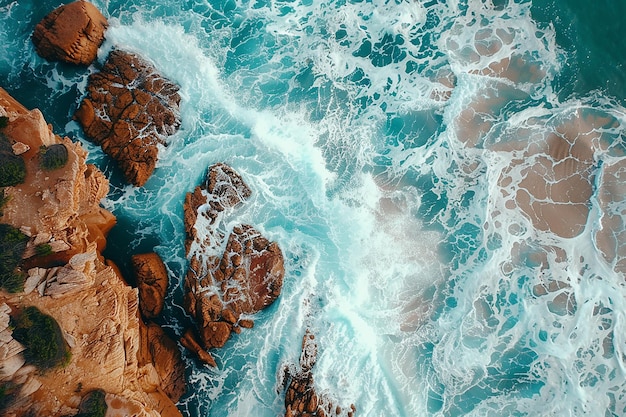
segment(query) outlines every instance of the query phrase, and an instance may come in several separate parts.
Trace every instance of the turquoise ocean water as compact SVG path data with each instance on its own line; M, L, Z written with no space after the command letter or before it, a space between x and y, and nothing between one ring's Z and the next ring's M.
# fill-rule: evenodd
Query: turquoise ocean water
M185 260L182 202L213 162L226 162L242 174L255 193L248 204L235 210L220 227L227 231L239 222L253 224L282 247L286 262L285 288L278 302L255 317L256 327L232 338L224 349L214 352L219 368L201 367L188 356L188 392L178 406L188 416L276 416L284 413L283 369L298 361L302 336L308 327L318 336L319 360L313 372L317 388L346 410L354 402L359 416L626 416L626 228L626 167L624 137L626 94L625 0L567 0L261 1L233 0L94 0L111 23L99 62L114 47L140 53L180 87L182 126L162 151L156 172L143 189L125 185L113 163L84 138L72 115L85 92L88 74L97 70L97 64L86 69L46 62L35 54L29 38L36 23L61 1L0 0L0 85L28 107L39 107L56 132L81 142L90 150L90 159L111 177L111 193L103 204L118 217L106 254L128 271L129 254L154 249L166 260L172 282L162 323L172 335L179 335L188 320L181 306Z

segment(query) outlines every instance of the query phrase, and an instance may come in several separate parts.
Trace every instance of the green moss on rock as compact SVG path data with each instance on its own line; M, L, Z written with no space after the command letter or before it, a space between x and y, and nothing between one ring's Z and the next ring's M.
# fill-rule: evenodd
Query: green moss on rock
M0 129L2 129L8 126L9 118L6 116L0 116Z
M5 411L12 404L16 397L21 387L10 381L0 383L0 409L0 414L5 415L1 413L1 412Z
M19 230L7 224L0 224L0 287L10 292L19 292L23 289L24 274L17 269L22 260L22 256L26 248L29 238Z
M22 157L8 152L0 152L0 187L13 186L23 183L26 176L26 166Z
M49 255L53 253L51 245L46 243L42 243L44 244L40 244L35 247L35 252L36 256L45 256Z
M4 189L0 189L0 217L2 217L4 215L3 210L6 205L10 200L10 196L6 195Z

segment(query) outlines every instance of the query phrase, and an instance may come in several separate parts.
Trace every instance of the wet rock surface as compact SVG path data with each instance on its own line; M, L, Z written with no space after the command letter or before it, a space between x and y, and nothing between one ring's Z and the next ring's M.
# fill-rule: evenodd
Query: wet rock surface
M139 292L139 303L142 316L146 319L153 319L159 316L163 307L169 281L167 271L163 262L158 254L154 253L132 255L131 260Z
M166 145L168 136L174 134L180 125L178 86L161 76L153 66L136 55L115 49L110 54L102 70L89 77L88 95L82 102L75 116L82 125L86 135L117 161L127 180L135 186L143 186L154 171L158 158L158 145Z
M345 409L337 405L325 395L317 394L315 388L312 370L317 360L318 347L314 336L311 332L307 330L303 338L302 345L302 350L299 363L299 370L295 372L286 371L289 383L285 397L285 406L286 408L285 417L307 417L318 416L322 417L333 416L341 416L354 417L356 410L354 403Z

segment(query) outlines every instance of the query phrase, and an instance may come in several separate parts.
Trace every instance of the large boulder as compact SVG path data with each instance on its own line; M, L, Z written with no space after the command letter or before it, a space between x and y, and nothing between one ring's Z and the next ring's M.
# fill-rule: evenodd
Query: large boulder
M117 161L127 180L136 186L143 186L154 171L158 157L158 144L165 145L167 137L175 133L180 124L178 86L161 76L151 64L131 53L116 50L111 52L102 70L89 77L88 95L82 102L75 116L82 125L86 135L102 148L105 152Z
M43 18L35 28L32 39L38 54L46 59L67 62L67 63L89 65L96 59L98 49L104 40L104 35L108 24L106 19L94 5L85 1L76 1L69 4L60 6Z
M154 253L132 255L131 260L139 293L139 305L142 316L146 319L153 319L161 314L168 285L168 276L166 268L162 260L158 254Z

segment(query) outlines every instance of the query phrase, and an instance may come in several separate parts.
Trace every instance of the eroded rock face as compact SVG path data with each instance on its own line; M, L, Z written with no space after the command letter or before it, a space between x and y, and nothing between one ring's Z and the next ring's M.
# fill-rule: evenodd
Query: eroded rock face
M105 152L117 161L127 180L137 186L143 186L153 172L158 158L158 144L166 145L166 138L176 132L180 124L178 86L159 75L154 67L134 54L116 50L111 52L101 72L89 76L88 95L81 104L75 116L82 125L86 135L102 148Z
M200 343L204 349L223 347L233 333L239 333L242 328L253 328L253 323L247 315L253 314L272 304L280 295L284 273L283 255L278 245L262 236L254 227L247 225L236 226L230 234L223 254L218 255L226 233L223 229L223 217L229 208L233 208L248 199L252 193L239 174L225 164L216 164L209 168L207 178L202 187L196 187L193 193L188 193L185 202L185 225L187 233L187 247L190 263L185 283L185 307L196 321ZM186 340L193 350L197 351L191 340Z
M3 129L4 136L12 143L21 143L27 146L28 150L20 155L24 160L26 167L26 176L23 185L5 188L5 193L10 199L3 209L2 221L22 230L25 234L33 238L27 249L25 257L33 256L35 244L49 244L54 252L66 263L74 254L85 253L91 242L96 242L100 249L104 248L104 235L115 225L115 219L111 213L100 207L100 200L107 195L109 188L108 182L104 176L95 166L86 164L87 152L78 144L54 134L38 109L28 110L16 101L5 90L0 89L0 106L9 118L8 126ZM59 143L64 144L68 152L67 163L60 169L44 170L40 167L39 150L41 146L50 146Z
M149 253L145 254L137 254L132 256L131 260L136 279L139 292L139 303L142 316L146 319L152 319L158 317L162 310L168 285L168 276L167 271L163 262L159 255L155 253Z
M37 53L45 59L61 61L73 64L89 65L96 59L98 49L104 40L105 31L108 25L107 20L93 4L85 1L76 1L69 4L60 6L49 14L36 26L32 37Z
M140 354L144 363L154 367L159 377L159 382L158 387L162 389L171 400L175 403L179 400L186 390L184 373L185 373L184 365L181 360L180 352L176 344L163 330L158 324L150 323L145 328L145 337L141 337L146 343L147 351Z

